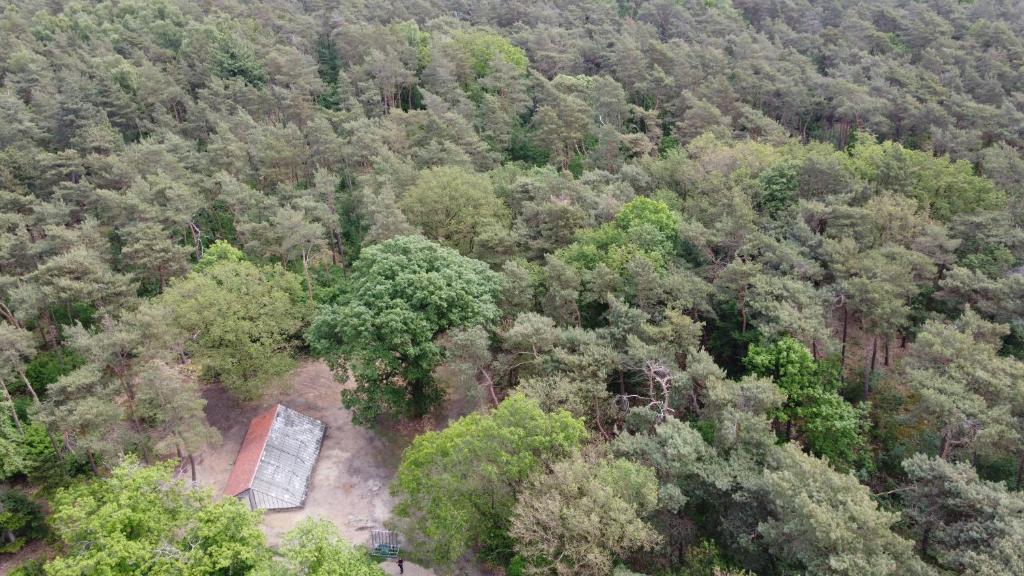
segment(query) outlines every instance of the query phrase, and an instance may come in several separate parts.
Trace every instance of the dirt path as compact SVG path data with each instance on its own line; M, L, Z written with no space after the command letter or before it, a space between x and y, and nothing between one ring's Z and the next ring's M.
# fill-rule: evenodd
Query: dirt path
M206 410L209 422L220 431L223 441L221 445L200 455L197 466L198 480L220 493L223 489L251 418L274 403L280 403L325 422L327 428L319 459L312 478L305 507L297 510L266 513L262 524L272 546L278 544L281 536L304 517L319 516L332 521L352 544L368 544L371 529L383 527L393 505L388 486L395 473L401 448L369 430L353 425L350 412L340 405L341 385L335 382L325 363L309 361L303 364L291 374L286 385L256 403L241 404L214 386L203 392L208 402Z
M35 541L27 545L16 553L0 555L0 576L5 576L29 560L34 559L41 561L45 561L52 555L53 551L49 548L48 544L42 541ZM406 566L408 572L408 563Z

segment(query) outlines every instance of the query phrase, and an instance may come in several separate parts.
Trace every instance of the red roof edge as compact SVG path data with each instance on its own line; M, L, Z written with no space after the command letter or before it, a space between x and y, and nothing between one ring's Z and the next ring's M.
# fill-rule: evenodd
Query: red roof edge
M253 418L247 432L224 490L225 495L235 496L250 488L263 453L272 426L275 420L278 409L280 405L278 404Z

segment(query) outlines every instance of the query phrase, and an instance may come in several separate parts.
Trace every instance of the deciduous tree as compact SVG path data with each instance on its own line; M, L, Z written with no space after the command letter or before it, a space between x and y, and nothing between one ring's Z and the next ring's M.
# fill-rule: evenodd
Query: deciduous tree
M506 560L512 555L512 545L508 532L518 492L532 473L541 471L576 451L587 435L583 423L563 411L550 414L544 413L535 402L521 395L513 395L505 400L490 414L471 414L456 421L443 431L421 434L404 453L393 489L399 499L395 512L412 544L431 560L442 565L450 565L472 548L480 549L490 558Z
M368 423L384 413L405 413L420 416L436 404L443 395L432 379L432 371L443 360L443 350L435 338L447 330L489 323L497 317L496 301L499 279L486 265L421 237L398 237L364 249L353 267L341 301L319 310L307 335L310 344L317 352L333 360L344 360L356 375L357 387L343 393L344 405L355 410L357 422Z

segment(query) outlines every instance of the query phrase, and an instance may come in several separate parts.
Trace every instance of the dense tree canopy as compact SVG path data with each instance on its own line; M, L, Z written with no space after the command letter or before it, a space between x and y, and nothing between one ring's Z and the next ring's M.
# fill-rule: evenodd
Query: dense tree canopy
M0 10L0 499L1 551L42 536L35 511L47 511L56 541L48 573L380 574L324 522L305 522L272 553L261 538L256 517L170 480L168 460L192 469L220 435L207 422L206 398L225 390L240 402L256 402L301 359L329 360L354 421L407 446L393 487L409 555L444 570L462 563L489 563L508 573L721 574L1020 574L1020 495L1024 474L1024 9L1006 0L645 0L286 2L275 0L19 0Z
M420 237L412 236L391 239L364 250L353 267L350 279L339 302L323 308L314 320L308 336L312 346L322 354L343 357L356 375L357 389L345 392L346 406L354 409L359 419L367 423L382 413L392 412L422 414L441 400L442 393L433 382L432 371L443 359L443 349L435 340L443 331L490 322L498 315L494 301L498 285L497 276L483 264Z
M460 419L444 430L420 435L404 453L393 490L400 498L395 514L406 523L406 536L422 547L420 552L435 562L448 566L461 557L470 546L480 546L497 558L506 558L511 553L508 531L516 500L516 492L532 474L573 453L587 436L583 425L566 412L545 413L532 401L521 395L514 395L505 400L490 415L473 414Z

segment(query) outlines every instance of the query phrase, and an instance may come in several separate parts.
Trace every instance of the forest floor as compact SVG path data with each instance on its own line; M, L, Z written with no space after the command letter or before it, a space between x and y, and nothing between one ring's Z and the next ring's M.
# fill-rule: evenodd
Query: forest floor
M403 433L390 438L370 429L356 426L352 422L350 412L342 407L339 396L343 386L335 381L329 369L323 362L305 361L287 379L279 389L270 392L257 402L241 404L217 386L210 386L204 392L207 402L206 412L209 423L220 431L224 441L217 447L198 456L197 471L199 483L212 487L219 494L223 489L252 417L276 403L280 403L324 422L327 428L317 465L313 473L305 506L301 509L266 513L262 522L270 545L278 545L282 535L306 517L322 517L333 522L346 540L358 545L369 543L371 529L383 528L394 503L387 489L398 467L401 449L406 443Z
M4 576L18 567L23 563L32 559L44 561L52 556L53 551L47 543L43 541L35 541L27 545L16 553L0 555L0 576Z

